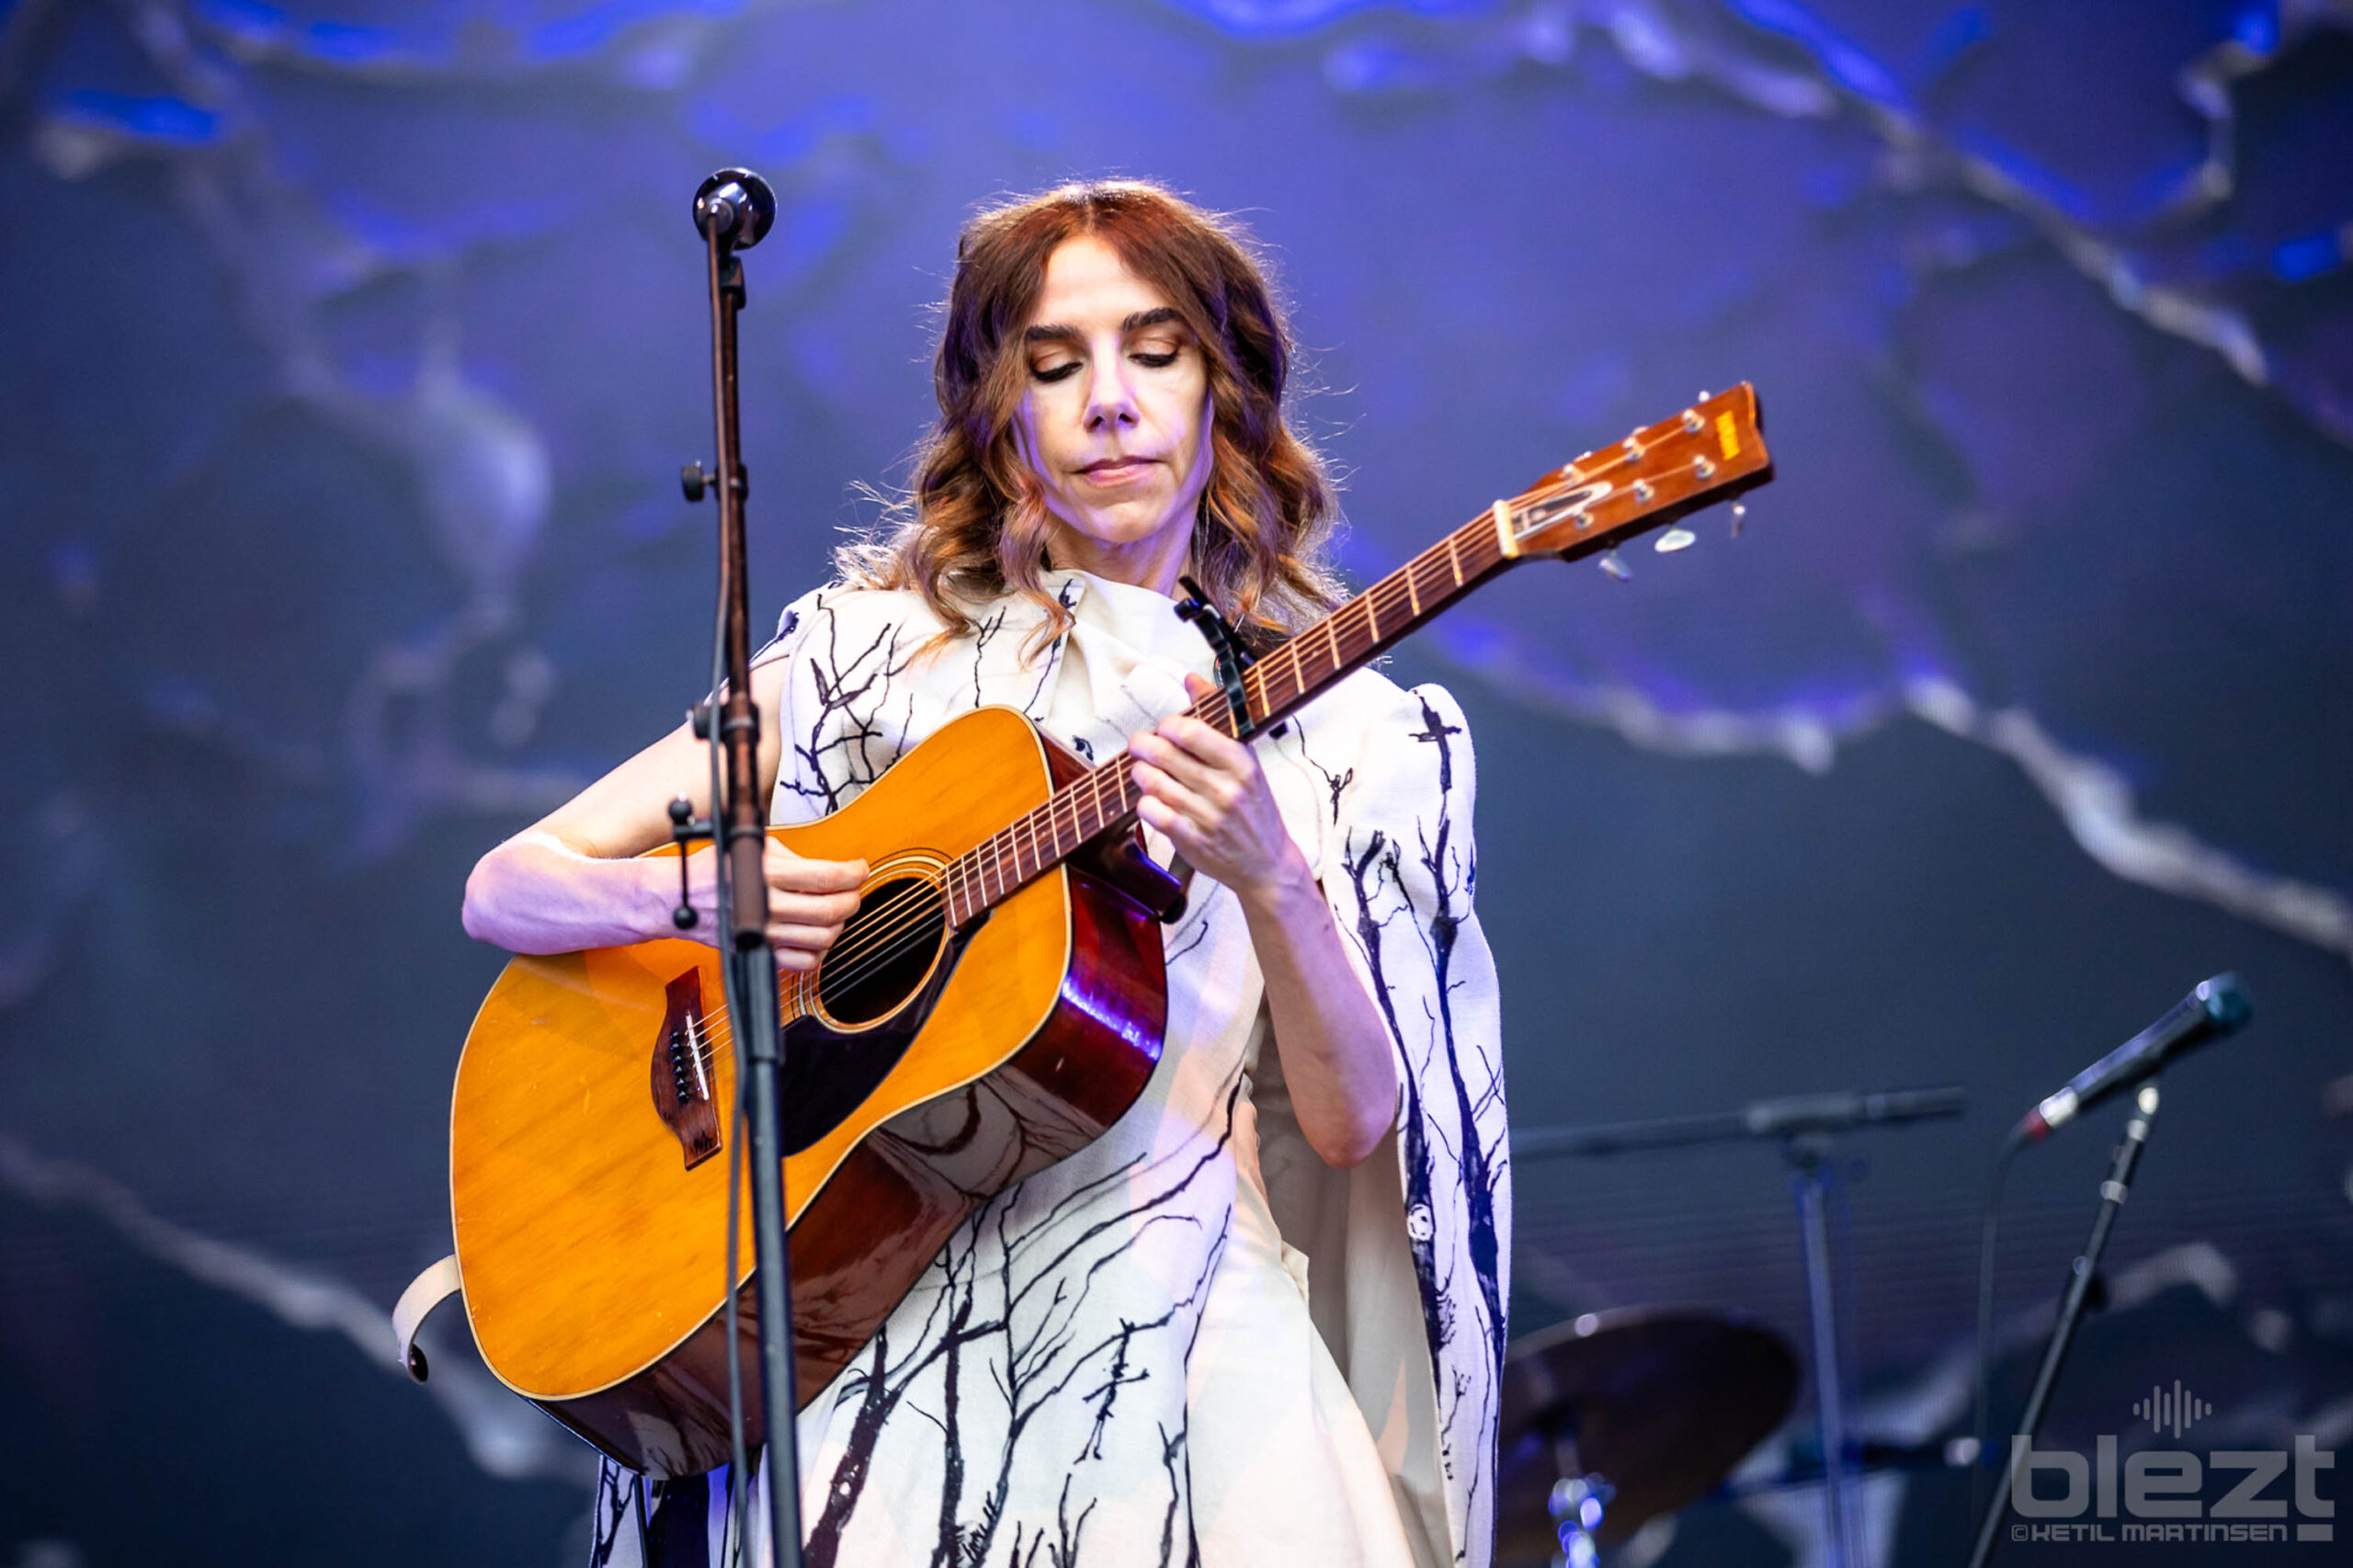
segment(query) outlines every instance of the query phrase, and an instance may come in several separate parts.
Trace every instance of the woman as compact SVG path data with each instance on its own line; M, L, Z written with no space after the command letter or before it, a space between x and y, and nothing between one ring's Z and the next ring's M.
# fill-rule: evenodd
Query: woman
M1236 744L1181 712L1214 663L1170 603L1180 573L1194 574L1230 617L1267 637L1298 630L1336 597L1320 559L1331 505L1317 462L1281 418L1290 346L1265 277L1233 230L1153 185L1110 182L1063 187L982 215L963 233L934 378L941 413L896 533L844 553L845 581L796 601L754 667L773 820L804 821L837 809L904 752L973 705L1012 704L1089 759L1130 751L1149 846L1191 877L1188 912L1169 929L1167 1043L1143 1097L1103 1139L984 1205L848 1368L802 1411L799 1426L811 1563L1483 1564L1489 1550L1509 1205L1493 964L1472 913L1472 751L1450 697L1358 672L1254 746ZM706 798L706 752L682 729L481 861L466 891L468 931L518 951L552 952L670 936L676 872L628 858L668 839L667 801ZM864 866L808 861L770 845L772 935L783 967L813 968L854 907ZM659 1562L732 1561L718 1476L656 1487L650 1538ZM638 1559L631 1477L608 1464L597 1517L598 1562ZM708 850L692 863L700 933L718 930Z

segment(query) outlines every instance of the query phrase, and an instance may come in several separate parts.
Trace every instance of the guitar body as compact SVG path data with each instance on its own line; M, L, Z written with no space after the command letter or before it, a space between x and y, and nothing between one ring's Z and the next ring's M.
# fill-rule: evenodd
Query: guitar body
M806 857L870 863L862 906L816 977L786 976L785 1181L799 1391L804 1399L825 1388L906 1293L959 1223L989 1196L1077 1150L1109 1127L1139 1096L1158 1058L1165 1018L1165 971L1152 871L1131 856L1073 859L1006 896L960 936L938 926L892 950L881 938L922 927L948 864L1086 770L1013 709L982 709L949 723L836 814L770 833ZM717 951L695 941L662 940L511 962L478 1012L458 1069L451 1119L452 1222L468 1315L484 1360L502 1381L628 1468L659 1476L698 1473L728 1460L725 1230L735 1074ZM749 1201L739 1225L738 1291L747 1419L759 1419Z

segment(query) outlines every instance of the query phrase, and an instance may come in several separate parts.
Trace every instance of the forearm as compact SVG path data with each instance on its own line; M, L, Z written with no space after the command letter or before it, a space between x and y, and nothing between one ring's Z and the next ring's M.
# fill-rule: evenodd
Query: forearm
M1326 1163L1342 1169L1370 1156L1393 1124L1400 1090L1389 1032L1368 989L1347 956L1336 921L1302 856L1290 846L1283 870L1241 897L1263 976L1273 1031L1301 1131Z
M671 933L666 911L677 900L676 863L631 858L600 858L577 851L548 833L533 831L506 841L483 857L467 881L461 916L470 936L518 953L552 954L597 947L626 945Z

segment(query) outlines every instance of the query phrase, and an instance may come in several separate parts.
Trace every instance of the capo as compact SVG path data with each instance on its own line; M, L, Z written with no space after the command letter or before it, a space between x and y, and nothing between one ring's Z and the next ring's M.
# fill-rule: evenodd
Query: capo
M1211 647L1222 687L1234 720L1234 738L1247 742L1258 728L1249 710L1243 676L1253 660L1235 630L1210 602L1203 588L1189 575L1180 575L1179 582L1189 597L1175 606L1177 617L1194 625Z

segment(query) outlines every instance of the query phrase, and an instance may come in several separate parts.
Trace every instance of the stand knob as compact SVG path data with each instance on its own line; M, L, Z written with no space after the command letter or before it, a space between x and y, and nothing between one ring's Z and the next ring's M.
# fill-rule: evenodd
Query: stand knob
M667 809L672 824L672 836L678 848L680 892L678 903L672 912L673 926L681 930L691 929L699 924L699 915L690 904L688 874L687 861L689 845L694 839L710 836L710 824L694 819L692 801L682 796L671 800Z
M708 491L716 488L717 476L702 468L699 462L689 462L681 468L681 486L686 499L691 503L700 503Z

